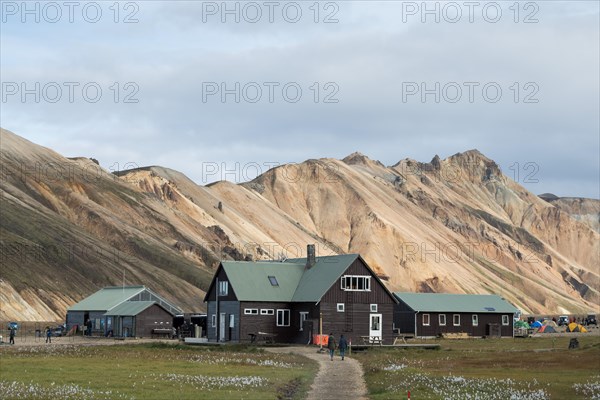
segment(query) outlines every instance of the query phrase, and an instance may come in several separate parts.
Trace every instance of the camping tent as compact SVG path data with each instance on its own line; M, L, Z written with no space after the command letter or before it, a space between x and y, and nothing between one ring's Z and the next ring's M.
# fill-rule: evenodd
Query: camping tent
M550 325L544 325L536 332L541 333L556 333L556 330Z
M532 329L533 328L539 328L543 326L541 322L540 321L536 321L530 325Z
M580 324L578 324L574 322L571 322L567 327L566 331L569 332L587 332L587 329L585 328Z
M544 321L544 323L545 326L550 326L554 328L556 328L558 326L556 322L552 320L548 320Z

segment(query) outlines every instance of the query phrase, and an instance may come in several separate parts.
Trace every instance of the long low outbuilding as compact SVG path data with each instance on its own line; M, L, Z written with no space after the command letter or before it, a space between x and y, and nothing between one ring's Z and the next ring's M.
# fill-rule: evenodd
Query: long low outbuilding
M513 318L518 309L506 300L498 295L464 294L424 293L413 293L395 292L394 295L398 301L394 313L394 325L398 333L405 334L411 334L417 337L436 337L451 334L465 334L475 337L513 337Z
M166 300L145 286L116 286L103 288L67 309L66 321L68 330L75 326L94 335L111 335L119 337L150 337L154 330L163 330L172 328L174 315L183 313L181 309Z

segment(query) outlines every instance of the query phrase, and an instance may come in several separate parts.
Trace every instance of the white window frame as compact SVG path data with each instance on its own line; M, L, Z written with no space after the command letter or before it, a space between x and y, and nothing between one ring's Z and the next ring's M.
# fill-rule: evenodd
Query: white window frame
M281 327L289 327L290 325L290 309L277 309L277 311L276 326ZM285 324L286 320L286 314L287 316L287 324Z
M244 311L244 315L257 315L259 314L259 310L256 308L245 308Z
M378 304L374 303L376 304L370 304L370 312L375 313L377 313L378 308Z
M228 281L219 281L218 294L220 296L227 296L228 294Z
M430 326L430 314L426 313L427 314L422 314L422 325L425 326Z
M343 275L340 279L340 286L342 290L347 291L371 291L371 276L363 275ZM362 281L363 288L359 289L359 280ZM356 279L356 285L353 285L352 284L354 279ZM349 288L347 279L351 283ZM353 286L357 288L350 288Z
M235 316L234 314L230 314L229 317L230 317L229 320L229 328L234 328L235 326Z
M461 325L460 320L460 314L453 314L453 326L459 326ZM456 321L457 317L458 319L458 324Z
M260 309L260 315L274 315L274 309Z
M299 331L303 331L303 322L307 320L309 312L302 311L298 313L300 314L299 324Z
M472 326L478 326L478 316L477 314L473 314L472 317Z
M509 315L502 315L502 324L503 326L507 326L510 325L510 320Z
M337 303L336 308L337 312L345 312L345 303Z
M216 328L217 324L216 326L217 321L216 314L212 314L211 317L211 326L214 328Z
M439 314L438 317L438 322L439 326L446 326L446 314Z

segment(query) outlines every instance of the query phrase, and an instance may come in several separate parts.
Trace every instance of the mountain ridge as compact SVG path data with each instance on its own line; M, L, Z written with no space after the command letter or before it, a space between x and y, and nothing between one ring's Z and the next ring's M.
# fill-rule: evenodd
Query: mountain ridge
M8 131L2 129L2 222L0 226L3 268L0 284L0 319L62 319L67 307L104 285L145 284L190 312L203 309L202 298L219 259L252 260L302 256L307 243L316 243L319 254L360 253L393 290L499 293L527 312L586 312L598 309L600 287L598 265L599 234L593 227L596 203L591 199L582 207L558 207L531 193L503 174L496 163L475 149L461 152L444 159L434 156L428 164L404 158L389 168L356 151L341 160L327 158L283 165L270 169L249 182L237 184L221 180L202 187L181 172L156 165L111 173L101 168L94 159L64 157L50 149L35 144Z

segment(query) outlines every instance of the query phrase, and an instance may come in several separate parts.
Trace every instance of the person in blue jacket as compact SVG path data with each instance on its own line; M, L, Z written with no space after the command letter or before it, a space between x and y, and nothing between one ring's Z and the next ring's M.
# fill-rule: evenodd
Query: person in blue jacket
M340 336L340 338L338 343L338 347L340 352L341 359L344 360L345 352L348 346L348 343L346 339L342 333Z

